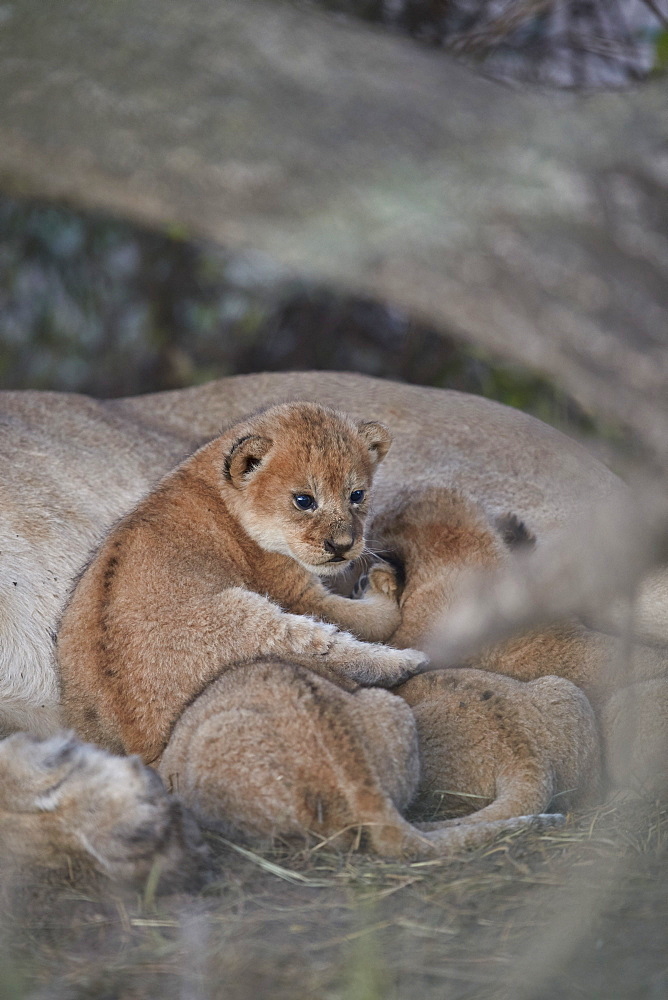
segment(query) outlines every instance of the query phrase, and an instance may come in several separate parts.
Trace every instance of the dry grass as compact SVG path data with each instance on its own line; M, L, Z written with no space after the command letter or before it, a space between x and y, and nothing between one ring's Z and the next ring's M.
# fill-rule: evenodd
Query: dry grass
M250 851L211 836L216 865L214 881L199 892L159 895L149 884L142 894L119 892L100 885L86 889L75 873L6 888L0 949L0 997L7 1000L251 1000L266 996L276 1000L453 1000L585 998L661 998L668 995L668 875L665 864L668 835L668 809L647 801L611 804L578 816L558 832L506 836L478 852L454 859L404 865L321 849Z

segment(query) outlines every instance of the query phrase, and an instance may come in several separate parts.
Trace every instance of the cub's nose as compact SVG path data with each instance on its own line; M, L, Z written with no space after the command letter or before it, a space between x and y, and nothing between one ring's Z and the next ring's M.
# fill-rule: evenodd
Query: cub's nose
M331 561L343 560L347 555L353 544L353 539L352 534L335 538L325 539L324 544L324 549L334 557Z

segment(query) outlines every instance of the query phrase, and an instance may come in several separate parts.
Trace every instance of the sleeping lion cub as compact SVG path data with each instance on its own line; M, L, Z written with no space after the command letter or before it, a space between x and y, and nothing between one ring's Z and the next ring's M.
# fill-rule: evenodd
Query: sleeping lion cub
M197 825L176 797L168 795L158 776L135 757L121 758L76 740L72 733L60 732L42 740L20 732L0 741L0 867L5 885L8 871L31 867L59 868L75 861L108 877L141 883L157 865L163 877L173 882L198 875L198 869L207 864L207 852Z
M57 640L66 719L81 737L113 751L139 754L148 764L159 756L180 713L208 684L232 665L268 656L303 664L353 691L358 684L392 686L406 679L427 661L424 654L377 645L392 634L400 622L394 573L383 567L372 568L369 592L358 602L327 592L320 578L336 575L364 552L364 531L374 471L389 449L391 436L382 423L357 421L312 403L294 403L273 406L242 421L189 457L112 530L79 581L65 611Z
M250 841L327 839L340 847L362 846L383 857L407 860L441 857L485 843L502 832L558 825L564 816L543 813L556 795L559 809L590 791L598 772L598 747L595 721L587 699L574 685L558 677L547 677L528 684L474 670L450 670L427 675L411 709L406 701L382 689L345 690L295 664L265 661L228 670L189 705L177 723L157 770L204 824ZM435 795L456 791L485 807L468 818L411 824L403 815L410 806L433 805Z

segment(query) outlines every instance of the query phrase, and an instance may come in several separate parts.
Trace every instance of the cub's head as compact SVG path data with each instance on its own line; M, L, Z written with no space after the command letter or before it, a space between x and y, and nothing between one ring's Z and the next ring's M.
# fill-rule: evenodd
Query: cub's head
M339 572L362 553L364 546L363 528L367 514L374 471L391 446L391 435L384 425L374 422L357 422L343 414L312 403L300 402L274 406L249 419L225 436L224 479L230 488L225 492L235 514L247 533L264 549L290 556L309 570L323 576Z
M3 862L27 862L46 867L59 867L64 856L81 859L106 876L131 881L144 881L156 864L169 883L198 878L199 867L207 863L208 853L195 822L178 800L169 795L157 774L135 757L117 757L97 747L80 742L71 732L59 732L43 740L21 732L0 741L0 855Z

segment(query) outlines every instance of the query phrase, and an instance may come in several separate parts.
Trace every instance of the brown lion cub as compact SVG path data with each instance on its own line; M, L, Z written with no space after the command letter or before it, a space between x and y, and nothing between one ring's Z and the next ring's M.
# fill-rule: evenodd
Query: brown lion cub
M311 403L285 403L252 415L197 451L165 479L113 529L78 582L62 620L57 640L66 718L81 737L116 752L138 753L147 763L156 759L164 748L175 720L204 687L232 665L267 657L301 663L352 691L359 684L393 686L413 674L427 659L421 653L375 645L393 634L400 621L394 572L381 566L371 570L369 590L361 601L328 593L320 578L341 572L365 550L363 530L374 472L391 445L389 430L377 422L357 423L340 413Z
M501 832L559 823L564 818L543 812L553 803L565 809L596 794L601 774L597 723L586 694L564 677L540 675L559 672L565 651L578 664L580 649L558 641L558 636L537 648L530 643L526 657L538 676L526 682L483 670L462 667L414 676L391 692L363 688L351 693L294 665L260 661L226 672L188 706L176 724L157 769L204 823L253 841L317 837L348 847L360 841L381 856L407 859L439 857L484 843ZM508 557L508 548L531 543L527 530L511 515L492 523L478 506L454 490L429 487L399 494L373 523L373 533L406 573L401 600L402 622L391 641L418 645L452 602L468 568L494 566ZM430 822L444 813L454 818Z
M178 800L168 794L158 776L135 757L118 757L75 739L72 733L58 732L43 741L21 732L0 741L0 867L5 885L8 872L25 869L66 867L72 860L107 877L142 883L156 866L172 885L202 875L209 856L196 822Z
M607 779L616 786L643 787L664 795L666 786L665 749L668 742L668 697L665 690L665 652L639 646L629 652L623 639L595 632L573 619L532 629L487 646L463 665L529 683L553 674L576 684L588 698L598 722ZM402 623L390 640L394 646L429 649L435 644L435 630L443 627L444 616L468 586L472 571L494 571L513 558L513 549L530 547L535 541L524 525L511 514L491 518L481 505L455 489L417 484L409 490L398 491L369 527L369 534L388 559L398 566L405 580L400 599ZM440 684L425 673L409 680L394 691L415 706L419 700L429 701Z
M297 665L264 661L227 671L188 706L176 724L157 770L204 824L249 841L331 840L339 847L363 846L384 857L407 860L441 857L483 844L497 835L523 829L549 827L563 822L563 815L543 813L555 795L583 791L596 772L598 747L592 711L583 693L564 679L546 678L527 684L469 669L428 675L429 692L420 691L413 707L386 690L363 688L351 693ZM496 800L466 819L412 824L402 815L410 805L433 807L435 794L454 789L469 794L469 801Z

